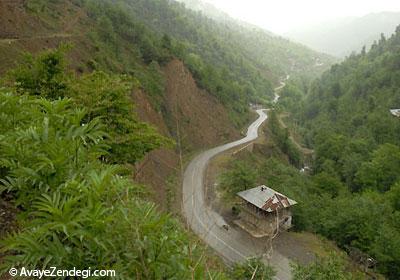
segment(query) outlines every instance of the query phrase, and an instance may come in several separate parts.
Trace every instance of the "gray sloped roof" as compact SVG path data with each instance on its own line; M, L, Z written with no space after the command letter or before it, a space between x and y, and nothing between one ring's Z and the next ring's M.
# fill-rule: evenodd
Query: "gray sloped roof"
M392 115L397 116L395 117L400 117L400 109L391 109L390 111Z
M264 185L263 185L237 193L237 195L246 201L267 212L271 212L297 204L297 202L278 192Z

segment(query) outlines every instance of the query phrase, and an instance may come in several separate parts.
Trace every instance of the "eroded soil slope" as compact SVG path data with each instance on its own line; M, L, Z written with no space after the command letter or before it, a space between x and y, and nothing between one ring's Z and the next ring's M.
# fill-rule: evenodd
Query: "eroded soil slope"
M140 118L156 126L161 134L174 138L177 144L174 149L163 149L152 152L138 165L136 178L141 182L151 185L155 199L160 206L164 209L180 211L180 187L179 178L181 170L180 161L180 146L183 154L183 165L185 160L185 155L240 137L239 133L233 126L224 107L214 98L205 91L198 88L191 74L181 61L173 60L165 66L163 70L166 80L166 89L163 97L162 112L157 112L152 106L147 95L140 91L136 91L133 95L136 106L136 110Z
M221 143L239 136L237 132L233 127L224 107L213 97L205 91L198 88L191 74L181 61L177 60L173 60L164 69L165 76L167 80L166 93L164 105L166 110L167 124L173 132L179 127L183 144L188 149L194 149L194 150L206 148L212 146L217 143Z
M76 5L68 1L63 2L60 6L58 10L52 10L47 17L43 16L39 17L28 9L28 1L24 0L1 0L0 3L0 74L3 74L17 63L23 53L26 52L36 53L49 48L54 48L58 46L62 43L69 43L72 47L68 54L71 65L75 70L79 68L90 60L91 56L94 52L94 47L87 37L87 33L93 24L83 9Z

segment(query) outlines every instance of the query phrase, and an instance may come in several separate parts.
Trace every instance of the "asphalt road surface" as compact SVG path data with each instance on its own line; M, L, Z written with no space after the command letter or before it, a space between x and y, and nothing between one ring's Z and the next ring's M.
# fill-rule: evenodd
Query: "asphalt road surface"
M291 75L287 75L280 83L280 86L274 89L275 94L274 95L273 103L277 103L279 100L280 96L278 94L279 91L286 86L285 80L289 80L290 76Z
M185 170L183 181L183 211L189 225L195 233L229 263L241 262L250 257L262 257L264 262L272 265L277 272L276 280L287 280L291 279L289 260L285 257L275 250L266 255L266 244L261 240L256 240L241 230L231 227L227 231L223 226L227 224L223 218L208 205L205 199L205 192L204 179L207 166L211 159L220 153L235 147L249 142L255 140L258 136L258 130L261 124L268 118L265 110L257 110L259 117L249 127L246 136L242 139L203 152L194 158Z

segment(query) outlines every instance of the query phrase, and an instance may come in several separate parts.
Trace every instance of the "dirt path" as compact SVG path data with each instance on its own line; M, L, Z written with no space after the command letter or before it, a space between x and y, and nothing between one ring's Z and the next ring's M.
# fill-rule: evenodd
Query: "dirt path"
M83 35L78 35L63 33L54 33L56 34L45 35L41 35L29 37L13 38L4 38L0 39L0 44L11 44L20 41L40 40L50 39L57 38L67 38L76 37L80 37Z
M292 132L289 129L289 138L295 145L303 154L303 155L308 156L312 155L314 152L313 150L306 148L301 145L297 141L293 136ZM273 103L277 103L279 101L280 95L278 94L286 85L285 81L289 80L290 79L290 75L285 76L287 77L282 78L282 79L279 86L274 89L275 95L273 102ZM285 117L289 115L288 113L285 113L278 115L278 120L280 124L283 128L287 128L287 125L283 122L282 117Z
M314 152L314 150L303 147L293 136L292 132L289 129L289 138L295 145L305 156L309 156L313 154ZM288 113L278 114L278 121L280 125L284 128L287 128L287 126L282 119L283 117L287 117L289 115Z
M75 27L79 22L79 21L85 17L86 17L86 13L84 9L80 9L73 19L73 20L67 22L63 29L65 33L71 33Z

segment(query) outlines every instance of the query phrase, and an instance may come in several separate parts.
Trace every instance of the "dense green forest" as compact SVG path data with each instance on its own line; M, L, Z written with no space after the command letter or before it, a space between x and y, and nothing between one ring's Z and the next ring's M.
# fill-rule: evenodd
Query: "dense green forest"
M376 259L378 270L391 279L400 279L400 210L399 206L400 194L400 119L392 115L389 110L400 107L400 26L395 34L390 38L381 37L380 42L375 42L368 52L364 49L358 54L351 55L342 63L334 66L320 78L310 84L298 80L291 83L283 90L280 106L291 113L291 119L296 126L296 130L303 135L304 143L315 150L312 176L303 179L303 183L293 183L297 186L302 185L307 192L294 194L304 205L297 208L296 227L317 232L337 242L343 248L351 252L355 248Z

